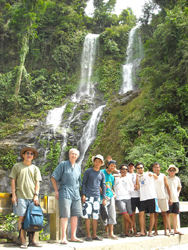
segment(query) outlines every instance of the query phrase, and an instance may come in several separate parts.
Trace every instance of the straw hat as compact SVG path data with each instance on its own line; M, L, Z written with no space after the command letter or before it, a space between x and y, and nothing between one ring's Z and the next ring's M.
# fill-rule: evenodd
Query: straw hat
M169 166L166 172L168 173L170 169L170 168L174 168L176 170L175 173L178 173L179 171L179 169L174 165L169 165Z
M20 152L21 159L22 157L23 159L23 154L27 151L32 151L34 154L33 159L36 159L38 155L38 154L37 150L31 147L24 147L26 148L22 148Z
M102 155L99 154L95 156L92 156L92 161L94 164L94 161L96 158L101 160L102 161L102 165L104 165L104 159Z

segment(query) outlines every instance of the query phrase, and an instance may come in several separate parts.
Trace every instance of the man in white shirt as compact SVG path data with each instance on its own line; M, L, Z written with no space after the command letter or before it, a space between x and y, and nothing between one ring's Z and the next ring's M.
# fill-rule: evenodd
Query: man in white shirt
M126 236L130 237L133 236L128 233L128 227L130 222L131 226L132 227L133 227L133 223L130 217L131 216L132 216L131 202L131 198L130 191L132 191L134 190L134 186L131 180L126 175L128 170L126 165L124 164L120 166L120 174L114 174L115 179L115 183L114 188L116 196L116 205L118 208L118 209L123 216L125 221L125 235L123 235L123 237Z
M138 175L137 176L137 185L139 186L140 190L140 207L139 218L141 230L140 234L136 236L146 236L145 231L144 233L145 222L145 218L144 216L146 211L150 213L150 226L148 235L149 237L153 237L152 230L154 225L155 219L155 211L156 211L155 207L156 205L155 204L157 196L154 183L154 180L159 178L156 175L150 172L145 172L144 174L144 164L140 162L136 164L136 168L139 167L140 169L140 171Z
M134 234L136 235L137 233L135 219L135 215L136 207L139 211L140 207L140 192L138 188L137 187L136 182L136 178L137 174L133 172L135 168L133 163L129 163L128 166L128 170L129 172L127 173L127 177L130 178L134 186L134 190L132 191L130 191L131 199L131 206L133 214L132 216L133 226Z
M161 168L159 163L157 162L153 164L153 171L158 177L159 178L154 181L156 191L157 193L158 204L161 211L161 214L163 218L164 227L165 229L164 233L166 236L170 236L170 235L167 231L168 226L169 228L168 221L167 212L169 209L169 205L171 205L172 204L171 195L170 189L168 183L167 178L164 173L160 173ZM157 227L158 217L158 213L155 213L155 225L154 223L155 230L154 235L158 235ZM166 189L169 197L169 199L167 198Z
M179 172L179 169L174 165L170 165L167 171L167 172L169 175L167 176L167 180L170 188L172 201L172 205L169 206L169 211L168 216L169 220L170 214L171 212L173 215L173 222L174 234L184 235L180 232L177 229L177 216L179 213L179 197L181 190L181 183L179 177L175 176L175 174ZM171 231L171 226L169 229L170 233Z

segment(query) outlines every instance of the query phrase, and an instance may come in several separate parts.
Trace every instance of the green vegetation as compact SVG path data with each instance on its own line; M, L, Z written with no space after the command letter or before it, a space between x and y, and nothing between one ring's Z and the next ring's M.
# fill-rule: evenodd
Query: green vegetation
M59 158L61 151L61 145L58 141L56 144L54 140L53 139L50 143L50 150L48 154L46 155L46 159L48 160L46 164L40 167L41 174L48 175L50 171L51 174L57 166L59 162Z
M9 147L4 148L6 149L1 149L0 147L0 169L11 169L16 162L17 162L17 157L19 156L15 155L15 154L14 150Z

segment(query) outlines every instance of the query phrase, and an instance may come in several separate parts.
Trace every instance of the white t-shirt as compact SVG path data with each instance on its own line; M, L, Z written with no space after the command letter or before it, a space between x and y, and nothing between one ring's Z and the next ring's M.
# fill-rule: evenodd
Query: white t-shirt
M136 186L136 178L137 174L135 173L127 173L127 175L126 176L131 179L131 180L134 186L135 184ZM131 197L134 198L139 198L140 196L140 190L132 190L134 191L130 191Z
M134 190L134 186L131 180L126 176L124 177L115 177L114 191L115 191L116 196L116 200L131 199L130 191L133 191Z
M181 184L179 177L175 176L176 177L172 178L169 176L167 176L167 180L170 188L172 200L172 202L179 202L178 191L177 189L182 187Z
M142 173L144 174L140 176L139 174L138 179L140 186L140 201L144 201L146 200L153 199L157 198L157 196L154 183L154 177L152 176L150 178L149 174L152 174L153 176L153 173L149 172L145 172L147 173Z
M155 180L154 178L154 182L157 195L157 198L160 199L166 199L167 197L167 195L165 194L167 194L165 185L164 180L165 174L161 173L158 175L158 179Z

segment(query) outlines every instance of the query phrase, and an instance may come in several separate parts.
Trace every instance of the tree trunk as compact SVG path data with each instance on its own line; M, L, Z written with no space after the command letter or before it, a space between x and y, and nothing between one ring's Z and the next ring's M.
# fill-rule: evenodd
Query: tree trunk
M22 46L20 54L20 65L18 71L16 83L15 88L15 95L18 95L20 90L21 83L23 71L25 67L25 62L26 56L29 50L29 35L28 33L23 37L22 42Z

